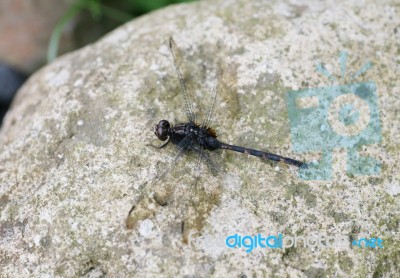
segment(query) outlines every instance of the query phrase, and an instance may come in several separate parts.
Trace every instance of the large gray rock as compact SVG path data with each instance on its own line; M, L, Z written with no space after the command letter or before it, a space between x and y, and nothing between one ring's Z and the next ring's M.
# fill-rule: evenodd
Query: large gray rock
M399 200L399 131L399 42L400 26L399 7L394 0L379 4L372 0L339 2L303 1L208 1L170 7L135 20L117 29L96 43L64 56L37 72L20 91L0 133L0 260L2 277L129 276L223 276L228 272L235 276L245 275L310 276L390 276L400 273ZM374 177L345 175L345 150L334 153L334 178L327 181L310 181L299 179L295 168L266 163L256 158L234 153L220 153L221 172L213 177L204 165L200 170L201 178L194 187L193 170L197 160L191 156L183 158L173 173L160 182L153 177L163 171L175 152L171 145L160 151L146 145L156 139L151 129L161 119L185 121L183 102L168 46L169 36L174 37L198 89L196 97L203 106L210 101L217 61L221 59L224 71L224 87L215 115L221 140L261 149L300 159L311 160L316 154L298 154L291 151L289 123L285 98L286 91L310 87L323 87L331 84L325 77L315 73L315 64L322 61L333 74L340 75L336 53L346 49L349 54L348 70L353 73L369 59L375 66L362 76L362 80L372 80L377 84L382 132L382 143L366 147L363 151L382 161L382 172ZM344 236L348 244L326 248L255 249L248 253L243 248L227 248L225 238L236 233L243 235L275 235L279 233L301 236ZM362 237L384 239L384 249L351 247L350 241Z

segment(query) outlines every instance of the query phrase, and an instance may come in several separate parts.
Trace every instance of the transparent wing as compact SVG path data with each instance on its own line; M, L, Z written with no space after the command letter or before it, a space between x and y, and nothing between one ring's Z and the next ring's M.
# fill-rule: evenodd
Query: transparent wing
M214 79L213 94L211 103L207 111L203 121L202 126L209 127L212 123L214 110L216 103L218 100L218 94L220 90L220 88L222 77L222 71L221 60L219 59L217 63L216 77Z
M226 64L219 59L217 62L217 66L215 75L213 91L211 102L205 115L203 122L204 125L208 127L215 126L215 115L219 115L221 111L215 112L216 108L221 109L222 106L223 108L224 121L235 118L239 113L240 108L237 90L237 64Z
M220 167L217 163L216 164L214 159L212 159L209 152L204 152L201 154L203 158L203 161L207 164L208 168L214 176L220 171Z
M196 165L196 169L201 169L202 167L202 163L204 162L206 163L208 168L213 175L215 175L219 172L220 168L218 165L220 163L216 163L216 159L217 153L213 158L209 155L212 154L201 146L196 146L195 148L191 148L191 151L193 151L198 155L198 159ZM207 173L203 173L201 174L205 174Z
M197 184L201 177L204 173L203 172L203 163L202 163L204 158L203 153L204 153L204 149L205 148L202 147L198 148L198 158L196 163L195 172L195 185L194 183L195 188L197 188Z
M194 123L196 120L196 114L194 110L192 99L191 97L193 93L193 87L191 84L191 77L189 73L186 69L183 62L182 56L175 42L171 36L169 44L174 63L175 68L179 81L181 89L181 92L184 98L185 107L185 111L189 121Z
M171 161L170 161L166 167L161 173L156 176L154 181L157 182L163 179L166 174L172 172L174 168L177 164L181 157L183 156L184 152L188 150L188 148L191 144L190 139L189 137L185 137L179 144L177 147L178 147L178 151Z

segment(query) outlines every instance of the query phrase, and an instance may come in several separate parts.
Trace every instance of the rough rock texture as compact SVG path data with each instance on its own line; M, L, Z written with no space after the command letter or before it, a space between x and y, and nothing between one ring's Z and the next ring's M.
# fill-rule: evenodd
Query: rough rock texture
M64 56L36 73L20 91L0 133L0 272L3 277L136 276L222 276L228 272L233 276L271 275L297 277L394 275L399 273L400 177L399 171L400 127L399 119L400 7L397 1L312 1L209 1L169 7L133 21L117 29L96 43ZM152 128L161 118L184 120L183 102L168 46L169 36L174 37L199 90L196 96L203 104L209 101L217 60L222 59L225 89L215 115L222 140L307 160L312 159L314 154L299 155L291 152L285 93L289 90L330 85L330 81L315 72L315 62L324 62L330 71L339 76L337 53L343 49L349 52L348 70L353 73L369 59L375 65L362 76L362 80L373 80L377 84L383 141L378 145L365 147L365 153L373 155L383 163L381 175L375 176L346 176L345 171L345 151L339 150L334 155L334 179L330 181L304 181L297 177L296 169L266 163L256 158L232 153L219 155L223 170L216 176L204 175L194 187L192 167L197 160L189 155L181 160L175 171L161 182L154 181L155 174L164 169L174 153L173 147L157 150L145 145L155 140ZM242 235L269 234L347 236L347 245L329 248L255 249L247 254L243 248L230 249L225 244L225 237L237 233ZM353 248L349 241L361 237L381 237L384 241L384 249ZM204 166L200 173L208 173Z

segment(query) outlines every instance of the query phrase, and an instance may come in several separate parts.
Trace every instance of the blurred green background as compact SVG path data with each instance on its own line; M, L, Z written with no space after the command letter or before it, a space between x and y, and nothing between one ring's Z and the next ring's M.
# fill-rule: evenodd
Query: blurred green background
M21 0L0 0L0 115L0 126L14 96L18 90L30 75L44 65L52 61L59 55L75 50L95 41L118 26L139 16L172 4L195 1L193 0L70 0L37 0L33 1Z
M56 58L58 47L62 32L69 22L75 18L79 13L88 13L94 21L98 23L103 28L99 28L105 33L113 29L120 24L124 23L134 18L171 4L196 1L194 0L122 0L118 1L104 0L75 0L57 24L51 36L47 54L47 61L49 62ZM93 41L101 34L95 32L93 37L83 40L84 42Z

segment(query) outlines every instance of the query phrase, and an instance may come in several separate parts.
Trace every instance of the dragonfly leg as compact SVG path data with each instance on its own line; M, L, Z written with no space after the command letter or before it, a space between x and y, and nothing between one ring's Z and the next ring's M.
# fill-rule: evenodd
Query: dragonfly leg
M160 149L164 148L170 141L170 136L168 136L166 141L163 143L157 146L152 144L148 144L148 146L151 146L155 148Z

